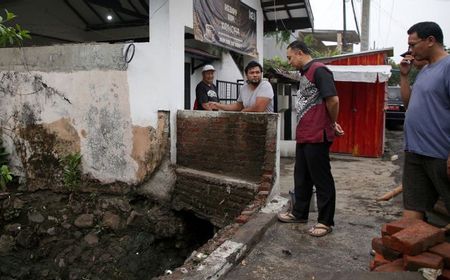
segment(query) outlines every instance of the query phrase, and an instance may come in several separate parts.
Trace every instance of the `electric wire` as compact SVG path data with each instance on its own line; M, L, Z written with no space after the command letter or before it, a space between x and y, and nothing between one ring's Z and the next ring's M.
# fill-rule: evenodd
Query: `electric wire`
M351 0L352 8L355 22L355 26L356 26L358 36L360 36L360 32L357 18L354 4L354 0Z

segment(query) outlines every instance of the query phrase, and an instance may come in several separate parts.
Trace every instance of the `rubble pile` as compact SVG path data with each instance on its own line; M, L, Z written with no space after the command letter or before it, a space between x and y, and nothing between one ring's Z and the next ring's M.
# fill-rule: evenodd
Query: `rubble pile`
M374 258L370 264L370 270L377 272L419 271L441 275L436 279L443 280L450 280L450 243L446 242L445 230L438 228L420 220L414 219L401 219L383 225L381 231L381 237L372 238L372 248L375 252Z

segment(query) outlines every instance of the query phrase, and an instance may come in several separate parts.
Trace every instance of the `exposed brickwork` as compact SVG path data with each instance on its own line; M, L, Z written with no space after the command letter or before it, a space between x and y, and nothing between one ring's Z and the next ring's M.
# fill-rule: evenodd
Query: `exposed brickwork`
M276 162L277 132L278 116L274 114L224 112L178 111L177 118L177 180L174 192L173 204L175 209L188 209L209 220L218 227L222 227L234 221L238 223L245 223L256 210L263 205L272 189L276 174L275 166ZM192 170L186 173L183 169Z
M448 269L450 269L450 243L446 242L435 246L429 249L430 252L437 254L443 257L444 259L445 268Z
M383 237L383 244L394 250L401 252L408 255L416 255L439 243L443 242L445 239L445 233L440 229L424 222L420 222L415 224L400 231L391 236L391 238Z
M382 238L373 238L372 241L372 249L375 250L376 253L380 254L387 260L392 261L397 259L401 257L402 255L400 252L393 250L383 244Z
M381 255L382 254L376 253L374 258L372 262L370 264L370 270L374 270L377 267L391 262L387 260Z
M249 181L262 182L262 175L269 176L273 174L275 166L277 122L277 114L255 114L228 112L179 111L177 117L177 164L194 169L227 175Z
M403 259L399 259L392 262L376 267L373 271L378 272L396 272L403 271Z
M443 258L440 256L432 253L426 252L424 252L416 256L403 255L405 256L403 257L404 261L405 269L411 271L416 271L420 268L425 268L442 269L443 267Z
M403 218L386 224L384 226L382 229L382 235L383 233L383 232L388 235L392 235L408 227L410 227L416 224L420 223L424 223L423 221L416 219L407 219Z
M372 238L372 248L376 253L374 259L370 262L369 267L371 271L386 272L393 272L407 270L412 271L416 271L420 268L443 269L443 268L448 270L447 266L450 259L450 243L445 243L445 231L420 220L406 219L401 219L381 226L381 238ZM387 259L391 263L383 264ZM443 276L439 279L449 279Z
M177 168L177 180L172 203L173 207L178 210L185 209L194 211L198 215L209 220L216 226L221 227L233 222L236 217L243 211L248 204L254 200L257 188L257 184L252 184L244 181L232 180L228 180L223 176L218 176L212 173L200 172L194 170Z

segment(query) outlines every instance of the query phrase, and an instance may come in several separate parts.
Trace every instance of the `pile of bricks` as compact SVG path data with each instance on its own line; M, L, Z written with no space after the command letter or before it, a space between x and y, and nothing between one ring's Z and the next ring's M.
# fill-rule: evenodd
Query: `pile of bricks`
M442 269L442 275L437 279L442 280L450 280L450 243L445 242L445 231L420 220L414 219L401 219L383 225L381 231L382 237L377 237L372 240L372 248L375 252L375 256L370 265L371 271L382 272L416 271L420 268Z

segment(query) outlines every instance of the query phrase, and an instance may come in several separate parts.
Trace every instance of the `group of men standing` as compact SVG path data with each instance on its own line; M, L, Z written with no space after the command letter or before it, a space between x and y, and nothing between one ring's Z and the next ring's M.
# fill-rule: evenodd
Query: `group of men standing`
M400 65L402 98L407 109L404 128L405 152L403 183L404 217L423 219L426 212L432 209L440 196L450 213L450 57L444 48L442 30L435 22L421 22L412 26L408 31L408 41L409 49ZM339 111L339 100L331 71L323 64L313 60L310 50L304 42L294 41L287 48L287 61L301 73L296 105L297 117L296 140L296 156L294 174L294 187L295 199L290 211L277 214L279 221L289 223L308 223L310 204L314 186L316 190L318 212L317 222L309 231L310 236L321 237L331 232L334 222L336 192L330 164L329 149L335 137L343 135L344 131L337 122ZM221 104L213 81L215 69L210 65L205 66L202 73L203 79L196 87L196 107L201 110L216 110L254 112L273 112L273 91L270 83L262 80L262 68L259 63L252 61L244 68L247 80L236 103L230 104ZM408 79L408 74L413 64L421 69L411 89Z

